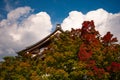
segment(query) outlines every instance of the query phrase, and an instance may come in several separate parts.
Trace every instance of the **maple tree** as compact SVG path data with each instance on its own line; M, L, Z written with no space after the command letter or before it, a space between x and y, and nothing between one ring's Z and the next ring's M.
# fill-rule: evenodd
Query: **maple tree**
M1 70L0 76L0 80L118 80L120 77L120 45L116 43L114 43L118 41L116 37L113 37L113 34L109 33L111 32L107 32L102 38L100 35L98 31L96 31L94 23L94 21L84 21L81 29L73 29L72 27L71 31L66 31L62 33L59 33L59 36L55 36L51 38L51 42L50 45L48 45L47 49L44 50L43 53L45 56L44 60L40 58L37 56L33 58L29 57L31 56L25 57L19 57L21 56L13 57L5 57L4 60L5 60L0 66L0 72Z
M104 35L103 39L102 37L102 41L105 45L109 46L107 45L111 45L111 43L116 42L118 41L116 37L114 38L112 38L113 36L114 35L109 32L108 31L106 35Z

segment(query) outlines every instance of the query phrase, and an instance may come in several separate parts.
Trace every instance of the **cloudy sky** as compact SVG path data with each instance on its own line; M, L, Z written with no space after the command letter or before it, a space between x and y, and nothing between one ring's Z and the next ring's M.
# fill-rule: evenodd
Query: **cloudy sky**
M49 34L55 29L55 25L59 22L64 30L69 30L72 28L81 28L81 25L83 21L88 20L94 20L96 27L97 30L99 30L101 35L103 35L108 31L109 31L117 37L120 42L120 4L119 6L120 0L0 0L0 59L1 61L4 56L14 56L16 55L15 52L25 48L26 47L40 40Z

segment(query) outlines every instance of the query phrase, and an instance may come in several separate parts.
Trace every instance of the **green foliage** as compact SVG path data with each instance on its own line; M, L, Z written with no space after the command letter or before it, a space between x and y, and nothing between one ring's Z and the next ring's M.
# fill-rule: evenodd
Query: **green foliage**
M39 57L39 56L33 58L22 56L24 57L19 56L15 57L5 57L4 59L5 61L0 64L0 80L118 80L120 77L120 45L115 43L117 40L117 38L112 38L113 36L109 31L105 36L101 37L98 31L95 30L94 22L92 21L86 21L82 24L82 28L80 29L73 29L70 31L68 31L58 34L51 38L51 42L43 52L43 53L45 56L44 60L40 58Z

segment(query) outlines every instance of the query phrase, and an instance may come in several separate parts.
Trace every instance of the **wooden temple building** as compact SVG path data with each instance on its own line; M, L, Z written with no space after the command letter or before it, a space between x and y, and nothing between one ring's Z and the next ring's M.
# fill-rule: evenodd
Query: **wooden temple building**
M22 56L31 54L32 58L33 57L37 55L40 55L40 57L43 57L42 52L45 48L49 45L51 38L52 37L59 33L62 33L63 31L60 24L57 24L56 27L56 29L50 34L41 40L34 44L16 53L20 56Z

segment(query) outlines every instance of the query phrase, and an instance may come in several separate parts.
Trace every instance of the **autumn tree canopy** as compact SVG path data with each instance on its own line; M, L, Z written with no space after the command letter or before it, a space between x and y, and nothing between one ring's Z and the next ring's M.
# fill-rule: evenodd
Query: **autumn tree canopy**
M22 57L18 56L14 57L5 57L4 59L5 61L0 64L0 80L116 80L120 79L120 45L116 43L118 41L116 37L114 37L112 33L108 32L103 36L101 37L98 31L96 31L95 26L93 21L84 21L82 25L82 28L76 29L71 29L71 31L66 31L58 35L51 38L51 42L43 52L44 56L45 55L44 59L39 58L39 56L32 58L30 56L26 57Z

